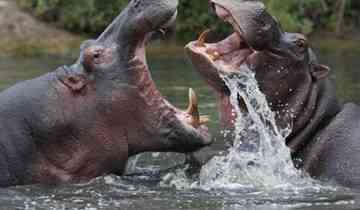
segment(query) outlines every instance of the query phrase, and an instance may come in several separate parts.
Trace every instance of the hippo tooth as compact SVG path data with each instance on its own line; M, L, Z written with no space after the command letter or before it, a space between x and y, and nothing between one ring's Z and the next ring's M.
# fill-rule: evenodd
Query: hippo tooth
M191 87L189 90L189 104L186 113L190 115L191 118L190 123L192 125L196 128L200 126L201 122L199 113L198 108L198 101L197 96L195 92Z
M200 116L200 125L203 125L209 122L210 122L210 117L206 115L204 116Z
M206 47L205 45L205 41L207 36L210 32L212 30L208 29L206 30L202 33L200 35L197 41L196 46L199 47Z
M215 51L207 51L208 56L209 54L210 59L214 61L218 60L221 56L219 52Z

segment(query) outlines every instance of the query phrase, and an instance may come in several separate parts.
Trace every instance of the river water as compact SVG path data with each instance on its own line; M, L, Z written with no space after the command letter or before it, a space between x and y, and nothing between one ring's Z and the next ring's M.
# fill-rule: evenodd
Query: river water
M307 187L302 187L292 185L276 187L265 188L249 186L228 183L222 187L201 187L190 182L186 188L184 184L187 180L181 180L176 187L162 183L164 182L157 172L161 169L165 169L176 165L184 161L184 155L165 153L167 154L147 153L133 159L129 165L129 172L140 172L141 176L118 177L114 176L100 177L90 182L79 185L67 185L55 187L41 186L42 185L14 187L7 189L0 189L0 209L86 209L90 210L101 209L152 209L156 210L165 209L178 210L182 209L233 210L252 209L256 210L281 209L305 209L312 210L335 209L360 209L360 192L353 190L342 188L331 183L320 183L312 180L304 181L307 177L301 180L306 182ZM215 100L208 87L200 78L182 54L175 56L150 56L149 61L153 77L162 93L175 105L185 109L187 104L187 92L189 87L194 88L199 95L200 111L204 114L211 116L210 129L217 141L212 148L223 148L224 141L223 134L219 129ZM343 101L352 101L360 103L360 75L357 71L360 66L360 54L350 52L346 53L320 53L322 62L331 66L333 70L332 78L336 81L339 98ZM31 59L6 57L0 59L0 89L4 89L19 81L34 77L50 71L63 64L71 64L74 59L56 57Z

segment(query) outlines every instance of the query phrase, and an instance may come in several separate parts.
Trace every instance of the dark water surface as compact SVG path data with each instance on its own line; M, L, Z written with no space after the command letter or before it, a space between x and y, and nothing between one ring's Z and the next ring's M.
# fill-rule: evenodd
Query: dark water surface
M289 209L327 210L334 209L360 209L360 193L351 190L331 187L332 190L321 189L295 190L250 191L246 190L214 190L210 191L198 190L179 190L160 186L158 176L143 175L145 176L121 178L113 176L102 177L85 184L77 185L68 185L55 187L33 186L15 187L7 189L0 189L0 209L85 209L89 210L102 209L125 209L134 210L141 209L168 210L192 209L221 210L233 210L252 209L256 210ZM210 125L212 133L217 137L217 144L222 145L222 140L218 124L215 100L208 87L191 67L182 54L178 56L150 56L149 60L153 77L162 93L175 105L185 109L187 104L187 92L189 87L194 88L199 95L200 111L204 114L210 115L212 120ZM360 103L360 54L332 52L334 53L321 53L322 63L330 65L333 70L333 77L336 81L339 98L343 101L352 101ZM8 58L0 58L0 90L4 89L19 81L35 77L49 71L54 70L57 66L72 63L74 59L54 57L30 59ZM136 166L131 169L139 170L156 171L160 168L167 168L182 162L184 158L183 155L163 154L144 154L139 158Z

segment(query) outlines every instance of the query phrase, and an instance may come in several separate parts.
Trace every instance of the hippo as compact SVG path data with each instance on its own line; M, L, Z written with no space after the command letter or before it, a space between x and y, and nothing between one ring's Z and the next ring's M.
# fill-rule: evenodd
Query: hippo
M232 25L234 32L223 40L216 43L206 43L207 31L202 34L199 39L188 44L185 48L188 55L195 68L216 93L222 128L230 129L234 127L234 117L229 98L230 91L220 75L232 75L237 74L246 67L254 73L260 89L264 94L271 109L274 113L277 124L281 129L291 125L292 131L286 138L286 144L290 148L293 161L296 167L305 171L313 177L317 179L332 181L347 187L360 188L360 107L352 103L340 104L336 97L334 85L329 75L330 68L319 63L306 37L298 33L289 33L282 30L278 21L268 13L264 4L258 0L211 0L211 6L218 18ZM247 111L243 104L243 99L239 98L238 105L243 112Z
M167 28L173 26L177 13L178 0L133 0L96 40L85 41L82 45L80 55L75 64L58 68L54 71L34 79L21 82L0 93L0 186L5 187L17 185L40 184L52 185L83 182L99 176L110 174L122 175L129 157L146 151L189 153L211 144L211 138L197 107L196 93L190 88L190 102L188 110L180 110L169 103L161 94L153 81L146 61L145 48L155 35L166 33Z

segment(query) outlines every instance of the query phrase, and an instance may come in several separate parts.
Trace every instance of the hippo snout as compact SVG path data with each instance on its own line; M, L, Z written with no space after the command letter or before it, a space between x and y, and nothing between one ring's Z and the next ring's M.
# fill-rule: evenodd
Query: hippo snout
M132 0L129 4L123 11L121 15L117 17L114 21L108 28L98 39L102 42L109 39L117 41L119 45L126 45L123 43L127 43L131 44L138 41L152 32L168 28L175 23L177 12L178 0Z

